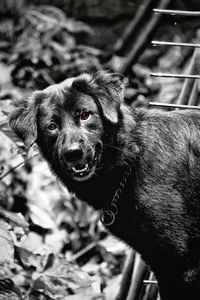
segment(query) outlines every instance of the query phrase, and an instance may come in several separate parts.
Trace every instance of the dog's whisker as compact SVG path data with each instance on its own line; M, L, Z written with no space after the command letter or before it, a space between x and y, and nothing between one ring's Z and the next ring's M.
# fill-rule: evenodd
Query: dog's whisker
M97 171L101 170L103 166L104 165L100 165L99 167L99 164L96 168Z
M93 176L98 177L99 176L95 171L93 175Z
M104 144L105 146L110 148L118 150L123 152L125 150L123 148L119 148L119 147L108 144Z

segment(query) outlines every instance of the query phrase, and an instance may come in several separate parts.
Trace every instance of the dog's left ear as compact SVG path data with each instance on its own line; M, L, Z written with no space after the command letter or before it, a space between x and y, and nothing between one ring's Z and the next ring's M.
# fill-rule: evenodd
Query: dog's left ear
M15 110L11 115L9 119L9 122L11 127L16 134L22 139L24 143L27 148L30 148L32 145L36 140L37 136L37 124L36 120L37 112L37 104L41 97L42 92L35 92L29 99L26 103L24 107L20 107Z
M120 105L124 98L124 76L120 74L114 73L99 72L95 74L93 78L93 82L96 83L96 87L98 100L103 113L106 119L113 123L117 123L118 121L118 112Z

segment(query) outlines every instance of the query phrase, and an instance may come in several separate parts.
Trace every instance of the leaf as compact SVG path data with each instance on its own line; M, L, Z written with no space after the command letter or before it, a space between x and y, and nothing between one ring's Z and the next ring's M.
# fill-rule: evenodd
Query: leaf
M78 294L82 294L91 293L92 291L91 283L91 279L89 275L81 270L78 266L72 264L67 262L66 259L62 258L58 258L56 257L52 266L45 271L45 276L47 276L48 277L50 281L54 282L54 286L56 290L57 293L61 293L62 295L66 295L66 290L69 289L74 293Z
M9 278L5 278L0 280L0 299L3 300L22 300L22 297L20 291L18 289L15 285L13 281Z
M106 294L106 299L115 299L119 290L120 285L122 277L121 273L120 275L117 276L113 278L108 280L106 288L104 290L105 296Z
M45 244L50 248L53 253L57 253L61 252L61 251L66 243L66 242L70 242L68 240L68 234L66 230L64 229L59 229L61 228L57 229L56 229L52 232L46 234L45 239Z
M9 226L7 222L2 219L0 219L0 250L1 248L0 255L0 263L7 263L14 262L14 243L10 234L9 229L8 231Z
M51 261L52 254L50 253L48 253L44 255L33 253L33 252L21 247L16 247L16 250L20 259L22 263L25 268L29 268L34 267L38 273L43 272L46 265L52 265L48 262Z
M35 280L32 285L30 291L29 295L30 299L39 299L40 297L43 299L62 299L72 293L77 295L78 294L83 295L92 293L91 282L90 277L79 268L67 262L66 259L60 257L56 257L52 254L47 255L49 256L36 255L18 247L19 255L24 264L29 267L32 265L36 267L36 271L33 277ZM39 266L45 258L45 265L43 264L43 270Z
M36 225L40 226L41 228L48 229L54 229L55 227L55 222L49 214L49 212L34 204L29 204L30 213L30 217L33 223Z
M30 231L21 242L20 247L24 248L25 249L35 253L38 249L40 249L44 246L43 241L43 236L31 231Z
M4 120L1 121L0 126L0 132L1 130L3 134L4 133L10 140L16 144L19 144L19 146L22 146L23 144L21 139L13 132L11 128L10 129L7 123L7 118L5 122L2 121Z
M32 173L29 174L27 185L27 190L28 206L30 210L30 216L33 223L41 227L41 228L54 230L57 226L58 222L62 222L66 216L65 211L63 207L63 202L64 196L62 191L52 174L51 174L48 166L46 162L40 160L40 162L33 165Z
M25 232L27 232L29 227L29 225L26 221L21 213L15 213L7 211L2 208L0 208L0 217L1 219L5 219L11 225L14 227L15 226L23 228Z
M45 300L55 300L54 293L55 295L54 288L54 287L52 283L48 281L48 278L43 277L45 276L41 276L34 281L29 293L29 299L32 300L42 299Z
M10 83L10 68L5 64L1 62L0 65L0 78L1 86Z
M11 101L12 100L3 100L5 101L0 101L0 131L2 131L9 139L15 143L22 143L21 139L14 133L9 125L8 116L10 114L14 107Z
M19 153L18 148L15 143L2 132L0 130L0 150L1 154L0 161L2 165L4 168L4 173L0 175L2 175L2 176L12 168L16 167L16 165L19 165L23 163L25 161Z

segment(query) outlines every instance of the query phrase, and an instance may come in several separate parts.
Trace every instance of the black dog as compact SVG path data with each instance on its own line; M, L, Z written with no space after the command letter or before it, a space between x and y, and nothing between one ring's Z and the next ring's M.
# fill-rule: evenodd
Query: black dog
M123 103L123 86L119 77L103 73L98 73L93 76L84 74L49 87L43 91L35 92L25 107L19 109L12 114L10 122L12 127L28 146L35 142L39 145L43 155L48 162L52 170L68 188L97 209L104 209L102 218L112 232L140 252L145 260L152 268L158 280L162 300L195 300L200 299L200 115L197 110L167 112L163 111L142 109L134 110Z

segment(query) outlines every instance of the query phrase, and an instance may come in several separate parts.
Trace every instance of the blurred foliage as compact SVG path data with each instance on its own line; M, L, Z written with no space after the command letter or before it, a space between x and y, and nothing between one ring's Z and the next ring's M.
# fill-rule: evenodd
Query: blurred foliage
M101 69L100 59L102 54L100 50L81 45L81 41L86 41L88 35L93 34L92 28L82 22L67 18L65 14L60 9L49 6L39 6L37 7L28 7L18 20L15 25L14 39L15 41L12 48L12 53L8 60L13 67L11 75L14 84L21 87L28 87L40 89L44 88L48 85L65 79L67 73L67 76L74 76L86 71L93 72Z

